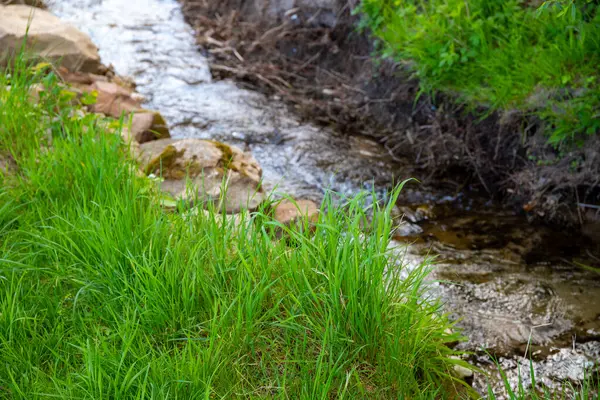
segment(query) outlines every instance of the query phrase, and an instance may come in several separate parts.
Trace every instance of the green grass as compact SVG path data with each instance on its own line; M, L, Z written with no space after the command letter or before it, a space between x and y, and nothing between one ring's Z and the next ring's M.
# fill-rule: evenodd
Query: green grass
M545 2L541 8L535 8L536 2L516 0L363 0L357 11L362 14L362 25L369 28L380 41L382 56L393 58L405 64L419 78L423 92L448 92L471 107L485 106L490 110L519 110L526 114L536 114L546 122L545 130L551 143L557 146L581 143L586 136L600 132L600 12L596 2L582 1Z
M212 208L208 214L170 213L160 208L161 197L153 183L139 174L119 136L108 132L96 117L84 116L69 105L72 96L58 85L56 77L46 68L26 68L20 59L12 73L0 75L0 154L15 159L18 170L0 177L0 399L186 399L255 398L310 399L441 398L452 395L461 384L449 377L453 351L443 344L457 339L446 331L451 326L435 302L423 300L428 265L418 268L402 281L394 255L388 252L391 203L368 210L362 194L337 206L327 197L315 229L289 229L272 221L266 208L245 217L239 227L225 222ZM38 104L28 101L32 84L42 84L45 90Z
M576 385L568 381L565 382L557 388L549 388L537 383L533 363L534 362L530 361L529 373L531 378L531 385L526 386L523 382L522 377L522 372L518 370L519 376L515 387L511 386L511 383L506 373L498 362L496 365L500 374L501 382L503 386L499 395L492 389L492 385L488 385L487 395L487 399L494 400L499 398L511 400L581 400L598 399L598 389L600 386L600 376L598 372L590 372L584 377L583 381Z

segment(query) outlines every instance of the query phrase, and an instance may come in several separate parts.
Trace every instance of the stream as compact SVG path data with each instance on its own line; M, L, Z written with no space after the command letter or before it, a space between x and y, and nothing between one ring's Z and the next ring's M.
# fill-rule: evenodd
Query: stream
M517 386L519 370L527 384L531 357L538 382L554 388L566 379L576 383L583 378L584 372L600 359L600 274L580 266L598 264L599 250L582 238L527 223L524 218L496 207L475 195L438 191L412 184L404 193L400 210L407 222L394 244L410 268L432 255L438 256L432 291L443 300L446 312L456 319L468 339L459 347L474 353L468 360L484 370L496 371L489 355L497 356L511 383ZM221 141L251 152L262 166L265 189L287 193L296 198L320 201L326 188L348 196L366 189L384 197L392 182L415 175L409 163L392 159L384 148L370 138L344 135L336 131L303 121L278 100L240 87L234 81L213 81L208 60L195 43L194 32L184 21L179 4L174 0L49 0L50 11L90 35L99 48L103 63L113 65L118 74L132 77L145 100L145 108L159 110L167 120L174 138L194 137ZM483 392L488 382L484 374L475 374L474 387ZM491 377L491 384L497 391L501 382Z

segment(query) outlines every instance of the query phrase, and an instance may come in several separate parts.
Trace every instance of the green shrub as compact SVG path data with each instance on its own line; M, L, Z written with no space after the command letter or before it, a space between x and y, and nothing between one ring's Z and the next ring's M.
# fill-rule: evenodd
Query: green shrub
M393 58L406 64L420 80L424 92L442 91L457 96L458 100L472 106L486 105L490 109L517 109L527 113L536 113L546 121L550 142L556 145L577 141L600 130L600 84L599 80L600 50L600 14L594 2L548 2L538 9L524 0L363 0L358 9L362 14L362 26L370 28L375 36L381 40L382 56Z

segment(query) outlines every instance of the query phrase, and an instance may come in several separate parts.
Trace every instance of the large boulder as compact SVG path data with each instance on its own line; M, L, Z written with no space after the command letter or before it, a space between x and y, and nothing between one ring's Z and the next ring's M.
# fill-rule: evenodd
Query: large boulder
M139 146L140 156L140 161L143 171L148 175L152 174L158 177L162 177L161 188L176 198L191 200L196 197L201 201L209 201L219 204L223 200L227 213L234 213L244 209L253 210L264 200L265 195L260 186L262 170L257 161L249 154L237 148L219 142L196 139L163 139L145 143Z
M103 70L97 48L88 36L69 24L46 11L26 5L11 5L7 6L0 6L0 65L5 65L21 47L27 34L26 48L32 55L61 65L72 71L80 71L98 73Z

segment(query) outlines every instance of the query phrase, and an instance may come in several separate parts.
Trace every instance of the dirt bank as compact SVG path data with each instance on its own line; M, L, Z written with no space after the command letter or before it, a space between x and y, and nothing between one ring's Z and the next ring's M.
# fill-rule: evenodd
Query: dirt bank
M351 15L352 4L344 0L319 2L290 3L287 9L277 1L228 0L220 2L181 0L187 21L196 29L198 42L212 57L211 71L217 76L235 78L267 93L284 99L307 119L335 126L341 133L369 135L384 144L393 157L410 161L416 168L420 179L426 183L451 182L458 191L474 188L536 219L583 229L591 235L599 238L600 168L600 140L591 138L579 148L571 151L559 151L545 144L541 121L516 111L490 115L485 109L467 110L447 96L420 95L418 82L411 78L406 65L377 61L372 56L375 48L367 33L357 32L358 18ZM324 7L312 7L303 3L324 3Z

